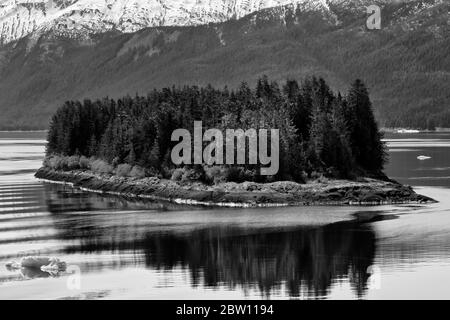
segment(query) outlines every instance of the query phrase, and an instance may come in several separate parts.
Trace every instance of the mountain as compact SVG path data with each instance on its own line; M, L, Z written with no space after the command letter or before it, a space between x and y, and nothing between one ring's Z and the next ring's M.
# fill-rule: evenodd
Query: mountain
M135 32L147 27L176 26L191 26L223 22L233 19L239 19L251 13L268 8L289 5L298 6L303 11L315 11L330 12L330 6L341 6L354 9L377 3L385 3L392 0L0 0L0 44L8 43L22 38L32 33L39 35L48 31L69 37L86 38L93 34L114 30L126 33ZM400 0L405 2L410 0Z
M7 43L21 38L35 31L40 33L51 30L57 33L67 36L88 36L94 33L101 33L112 30L128 33L137 31L146 27L167 26L189 26L223 22L232 19L237 19L254 12L267 8L290 4L300 5L304 10L329 10L326 0L168 0L40 0L0 0L0 43Z
M159 1L83 0L54 1L58 7L38 18L36 3L29 11L29 21L14 10L30 1L0 1L0 29L4 43L0 48L0 129L31 129L46 128L50 116L58 106L66 100L142 93L165 86L191 84L237 87L244 80L251 83L264 74L278 80L289 78L301 79L314 74L325 77L336 90L346 91L346 84L357 78L363 79L369 86L379 122L385 126L423 127L450 126L450 54L449 2L445 0L380 1L366 0L277 1L273 0L224 1L220 0L200 1L163 0ZM382 6L382 30L367 30L366 22L368 15L364 6L375 2ZM96 5L107 4L107 13L88 15L85 10ZM61 22L80 16L78 29L71 29ZM157 18L143 19L139 12L146 12L146 8ZM150 5L165 7L162 11L151 9ZM4 26L14 16L19 19Z

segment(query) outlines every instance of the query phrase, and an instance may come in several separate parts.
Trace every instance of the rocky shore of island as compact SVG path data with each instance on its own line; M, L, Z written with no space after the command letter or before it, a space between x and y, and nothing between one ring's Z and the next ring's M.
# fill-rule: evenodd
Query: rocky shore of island
M181 204L230 207L260 207L283 206L336 205L373 205L415 203L425 204L437 202L430 198L416 193L412 188L390 180L385 181L371 178L360 178L354 181L346 180L311 181L304 184L288 181L281 181L269 183L262 183L248 182L238 183L228 182L215 185L208 185L198 182L185 183L153 177L140 178L120 177L109 174L100 174L87 170L60 171L44 167L37 171L35 177L45 182L65 184L85 191L117 195L134 198L152 199L158 201L168 201Z

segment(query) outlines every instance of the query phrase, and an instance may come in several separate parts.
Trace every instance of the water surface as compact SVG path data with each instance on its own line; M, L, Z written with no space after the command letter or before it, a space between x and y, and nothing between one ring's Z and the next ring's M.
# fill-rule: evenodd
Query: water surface
M417 191L441 201L432 205L404 205L369 207L307 207L252 209L215 209L181 206L160 202L139 202L87 193L62 186L40 183L33 178L33 173L41 164L45 148L45 133L0 133L0 299L279 299L450 299L450 192L450 135L441 134L387 135L391 158L386 172L392 177L416 187ZM4 264L28 255L54 256L68 263L70 269L57 275L35 270L9 271ZM418 155L432 156L428 161L418 161ZM81 279L79 288L76 279Z

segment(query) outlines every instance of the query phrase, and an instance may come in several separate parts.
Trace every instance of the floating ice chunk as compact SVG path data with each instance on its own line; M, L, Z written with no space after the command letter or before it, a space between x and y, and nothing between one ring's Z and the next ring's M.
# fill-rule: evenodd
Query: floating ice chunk
M21 269L21 267L20 263L14 262L16 261L13 261L6 263L6 268L10 270L13 269Z
M66 269L66 263L61 261L57 258L51 257L23 257L20 262L14 262L16 261L9 262L5 265L9 269L20 269L24 268L33 269L38 269L46 272L63 271Z
M396 131L398 132L397 133L407 134L408 133L420 133L420 131L419 130L405 129L400 129Z

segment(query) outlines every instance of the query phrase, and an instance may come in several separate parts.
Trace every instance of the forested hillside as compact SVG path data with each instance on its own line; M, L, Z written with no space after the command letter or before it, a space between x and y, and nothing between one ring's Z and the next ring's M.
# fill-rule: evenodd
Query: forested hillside
M192 85L237 88L243 80L254 86L258 78L266 74L272 79L279 81L289 78L303 79L315 75L327 78L334 90L346 91L348 83L357 78L363 79L370 90L376 116L381 126L425 128L450 127L450 54L449 1L419 0L406 3L391 3L382 9L382 30L366 30L367 13L361 10L347 11L339 7L333 8L331 14L316 12L304 12L287 8L276 8L255 13L240 20L195 27L177 27L149 28L133 34L105 33L86 39L70 39L49 34L39 38L29 37L0 48L0 129L45 129L54 111L67 100L104 97L117 99L129 93L145 95L152 90L175 85Z
M224 181L258 181L291 180L303 182L323 175L336 178L354 178L360 176L381 176L386 156L380 133L374 118L367 88L360 80L356 80L347 94L334 93L322 78L312 78L301 84L294 80L289 80L281 87L276 82L264 77L257 81L256 89L252 89L244 82L235 90L190 86L167 88L153 91L147 96L126 97L116 100L106 98L102 100L68 101L52 118L48 138L46 166L58 170L89 169L102 173L114 173L120 176L160 176L176 180L199 181L210 183ZM201 119L204 129L280 129L280 170L276 176L267 177L260 175L260 165L221 165L205 166L197 165L175 166L170 157L172 148L179 142L171 142L172 131L181 128L193 131L193 123Z

